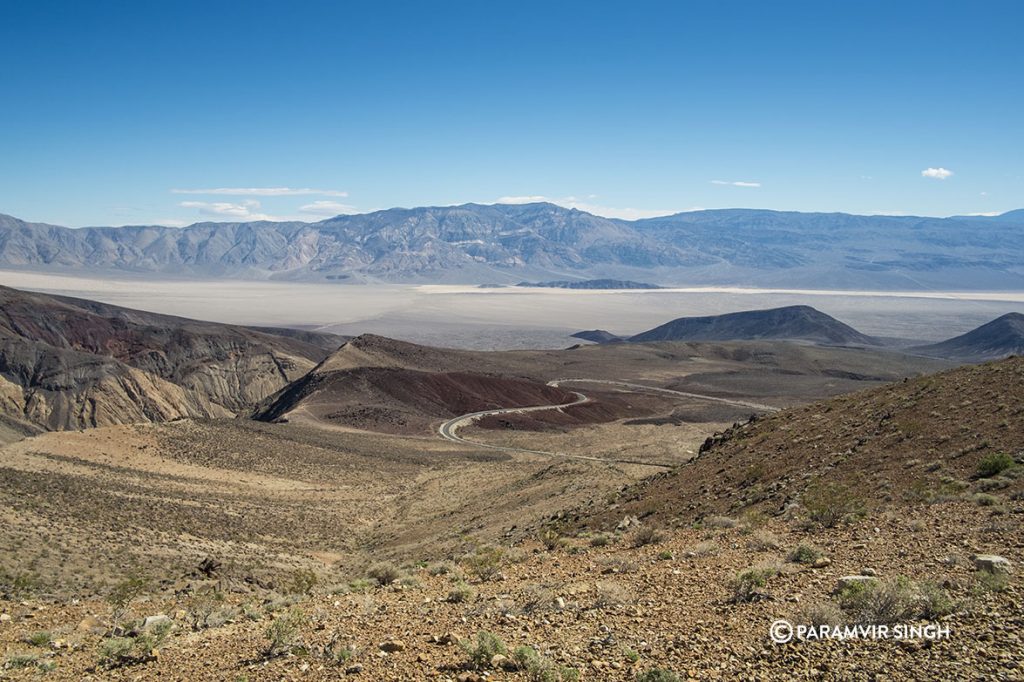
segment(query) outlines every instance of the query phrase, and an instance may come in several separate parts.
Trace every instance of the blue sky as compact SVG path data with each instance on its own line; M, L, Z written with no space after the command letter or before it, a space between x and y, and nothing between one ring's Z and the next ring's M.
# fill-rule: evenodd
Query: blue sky
M942 215L1004 211L1024 206L1024 2L827 2L347 2L0 2L0 86L0 211L30 220L72 225L166 223L259 218L315 220L330 214L392 207L543 198L613 216L633 217L700 208L757 207L793 210Z

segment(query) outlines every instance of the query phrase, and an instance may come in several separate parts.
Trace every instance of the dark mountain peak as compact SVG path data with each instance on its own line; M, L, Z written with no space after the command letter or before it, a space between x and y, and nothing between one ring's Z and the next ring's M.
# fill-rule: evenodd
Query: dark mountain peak
M1003 358L1012 355L1024 355L1024 314L1012 312L1003 315L966 333L939 343L916 347L909 350L926 355L961 360L980 361Z
M632 342L667 341L715 341L773 339L807 341L829 345L878 345L878 341L810 306L804 304L770 309L737 312L714 316L682 317L628 339Z

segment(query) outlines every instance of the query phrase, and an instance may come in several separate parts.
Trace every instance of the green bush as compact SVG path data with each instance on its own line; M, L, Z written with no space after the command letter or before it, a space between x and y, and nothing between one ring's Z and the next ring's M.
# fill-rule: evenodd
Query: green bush
M297 645L301 628L306 622L305 614L300 609L293 609L276 617L265 630L265 637L269 642L264 654L268 657L278 656L289 652Z
M106 598L111 607L113 624L117 626L127 613L130 608L132 602L144 592L148 584L148 580L140 575L134 574L124 579L115 586Z
M902 576L890 581L862 581L847 586L838 593L837 598L840 606L854 624L889 624L908 621L925 617L925 613L931 609L942 610L946 608L945 604L930 587L928 594L923 594L921 588L912 581Z
M745 603L754 601L763 596L760 590L766 586L769 579L778 575L779 571L774 566L748 569L739 573L733 581L733 593L732 602L737 603Z
M490 663L493 657L500 654L507 655L508 649L504 642L496 635L487 631L479 631L475 642L461 640L460 645L469 658L469 666L478 670L485 670L490 667Z
M490 545L480 545L472 553L463 558L463 563L469 571L481 581L486 582L497 576L505 562L505 553L502 548Z
M291 575L287 587L288 592L292 594L305 595L311 594L318 581L318 576L312 569L297 569Z
M789 553L788 558L790 562L802 564L812 564L817 561L822 557L822 552L814 546L805 543L801 543Z
M1012 457L1004 453L996 453L984 457L978 464L976 475L980 478L987 478L995 476L1013 467L1015 463Z
M402 577L403 573L399 568L390 563L379 563L372 566L367 573L367 577L379 584L377 585L386 586L391 584Z
M532 647L522 646L516 648L512 655L511 660L517 669L525 673L527 679L533 682L574 682L579 679L579 673L574 669L559 665L542 656Z
M465 603L471 601L475 595L475 591L471 586L464 582L459 582L454 585L448 593L447 600L452 603Z
M640 674L636 678L637 682L680 682L679 676L672 671L660 668L656 668Z

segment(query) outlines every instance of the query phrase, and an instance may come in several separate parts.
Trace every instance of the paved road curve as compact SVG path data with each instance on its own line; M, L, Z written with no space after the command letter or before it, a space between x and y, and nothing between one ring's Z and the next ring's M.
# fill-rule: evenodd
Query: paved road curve
M606 463L632 464L664 468L670 468L674 465L634 460L608 459L581 455L540 451L492 444L466 439L458 434L458 430L475 422L484 417L506 414L519 414L531 412L562 409L591 402L590 398L580 392L572 391L577 398L573 402L560 404L525 407L505 408L475 412L459 416L445 422L439 426L438 432L441 437L447 440L476 447L498 450L533 454ZM557 387L564 383L591 383L620 386L636 392L649 391L706 400L761 411L778 411L775 407L762 404L678 391L625 382L579 378L551 380L548 385Z

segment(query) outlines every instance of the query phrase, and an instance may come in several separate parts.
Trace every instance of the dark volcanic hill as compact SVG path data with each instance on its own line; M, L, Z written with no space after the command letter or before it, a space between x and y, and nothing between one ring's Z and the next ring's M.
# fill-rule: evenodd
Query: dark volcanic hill
M306 372L330 353L320 344L309 343L285 330L281 334L138 311L86 300L37 294L0 286L0 384L5 414L52 430L144 421L163 421L176 418L229 416L249 408Z
M1012 355L1024 355L1024 313L1009 313L966 333L939 343L911 348L909 351L931 356L959 360L980 361L997 359Z
M767 339L808 341L828 345L840 345L875 346L880 345L878 341L857 331L851 327L811 307L799 305L765 310L747 311L714 316L680 318L629 338L629 342L674 341L718 341Z
M612 343L624 341L622 337L605 330L597 329L595 330L586 330L574 333L570 336L597 343Z
M518 205L469 205L386 210L360 215L344 215L317 222L198 223L184 228L149 226L66 228L0 215L0 268L141 272L174 275L345 282L387 281L513 284L524 279L578 279L651 280L669 284L734 284L741 281L754 286L877 290L934 288L1021 289L1024 283L1024 213L1013 211L996 218L962 216L947 218L874 216L739 209L696 211L637 221L610 219L546 203Z
M424 433L437 421L473 412L508 407L571 403L576 396L567 390L550 386L538 380L463 370L469 364L460 359L469 354L419 346L372 335L364 335L352 339L314 369L267 400L256 412L255 418L263 421L304 420L320 424L394 433Z

